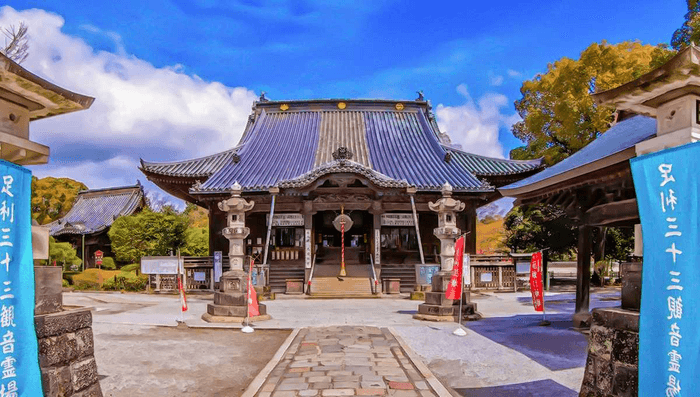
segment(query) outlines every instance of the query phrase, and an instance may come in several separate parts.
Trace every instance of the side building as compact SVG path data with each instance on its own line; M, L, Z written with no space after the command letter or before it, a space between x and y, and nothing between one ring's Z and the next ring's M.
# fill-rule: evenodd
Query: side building
M98 250L102 251L105 257L113 256L108 232L111 225L118 217L131 215L143 209L146 203L143 188L139 182L135 185L131 186L80 191L72 208L64 217L48 224L50 234L58 241L71 243L77 250L81 258L85 258L85 268L94 267L94 253Z
M318 100L270 101L262 97L253 106L253 110L239 143L226 151L197 159L164 163L141 161L141 171L152 181L170 194L210 210L210 250L228 254L230 244L221 232L227 225L227 214L220 210L218 203L232 196L233 186L240 187L243 198L255 204L245 215L245 226L251 230L244 242L244 252L265 265L272 290L284 290L284 280L292 278L308 283L313 268L314 275L337 275L343 258L348 268L348 276L362 276L373 269L378 278L400 278L402 289L412 289L416 281L416 264L437 263L448 257L455 235L447 238L438 230L445 220L467 234L466 252L476 253L476 209L501 197L496 188L531 175L541 169L541 161L517 161L485 157L464 152L451 143L447 135L440 132L428 101L358 100ZM453 220L430 204L446 196L464 204ZM342 236L338 222L341 218L346 220Z

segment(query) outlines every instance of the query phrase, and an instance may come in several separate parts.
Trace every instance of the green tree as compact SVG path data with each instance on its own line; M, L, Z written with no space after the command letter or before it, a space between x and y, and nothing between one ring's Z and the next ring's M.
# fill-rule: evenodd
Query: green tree
M185 237L185 242L184 246L181 250L181 254L185 256L205 256L209 255L209 231L208 227L190 227L186 230Z
M150 256L169 255L184 247L186 239L186 231L188 227L188 218L183 214L179 214L170 207L165 206L160 212L154 212L148 208L137 214L118 218L112 225L108 234L112 244L112 249L115 254L117 261L131 263L139 262L142 256Z
M50 265L56 264L57 265L63 266L65 271L78 270L82 262L82 260L77 255L77 253L70 243L64 242L57 242L53 237L49 237L49 260L47 264Z
M590 94L619 86L647 72L661 59L665 59L671 52L663 46L644 45L638 42L625 42L618 44L610 44L604 42L592 44L582 52L578 61L565 57L548 65L547 72L523 83L521 89L522 98L515 102L515 107L522 120L512 127L512 133L526 144L512 150L510 156L514 159L530 159L543 157L545 164L550 165L557 163L585 146L609 128L612 121L614 109L595 105Z
M570 254L577 241L577 229L573 221L567 217L563 210L555 206L535 205L514 207L506 216L504 222L506 233L506 245L513 250L523 252L533 252L547 248L552 255Z
M88 189L83 183L67 178L61 178L47 177L40 179L33 176L31 186L32 193L31 198L32 217L40 224L46 224L58 219L66 215L72 207L79 191Z
M700 45L700 2L697 0L687 0L687 7L688 11L685 15L685 20L682 26L674 32L671 40L671 44L674 49L679 50L689 45L693 42Z

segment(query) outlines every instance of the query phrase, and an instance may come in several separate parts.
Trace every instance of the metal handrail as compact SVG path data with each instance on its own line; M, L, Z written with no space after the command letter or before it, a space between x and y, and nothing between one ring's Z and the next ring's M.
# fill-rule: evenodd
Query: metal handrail
M312 261L310 273L308 282L306 286L306 292L310 294L310 290L311 282L312 280L315 267L315 262L318 249L318 246L314 246L314 251L312 257Z
M377 294L377 289L378 283L375 268L374 269L373 255L369 255L370 259L370 265L372 272L372 277L373 285L372 290L373 288L373 293Z

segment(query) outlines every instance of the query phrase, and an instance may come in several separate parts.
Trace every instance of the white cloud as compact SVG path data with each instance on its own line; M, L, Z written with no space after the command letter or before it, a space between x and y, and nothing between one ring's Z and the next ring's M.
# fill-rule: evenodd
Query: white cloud
M516 78L514 77L519 77L523 74L517 71L512 69L509 69L508 68L507 73L510 77Z
M7 6L0 8L0 26L16 25L22 20L29 26L30 55L22 65L30 71L64 88L97 98L90 109L34 122L31 127L31 139L51 146L51 164L34 168L35 173L60 177L69 176L84 182L91 188L135 182L135 178L146 179L137 169L139 157L152 160L177 160L215 153L235 145L244 129L255 94L245 87L228 87L218 82L211 82L181 72L182 66L158 67L125 52L121 38L118 34L88 25L81 26L84 31L105 36L114 42L117 53L96 51L81 39L62 32L64 20L61 16L37 9L20 11Z
M490 85L495 86L500 86L503 84L504 78L503 76L499 75L495 75L491 73L489 75L489 79Z
M499 141L499 128L503 127L508 128L519 120L518 114L507 115L501 111L511 104L505 95L494 93L484 94L477 102L472 99L465 84L461 84L455 89L465 97L465 104L458 106L446 106L442 104L437 106L436 113L438 124L442 132L446 132L454 143L461 145L462 149L468 152L493 157L504 158L502 145Z

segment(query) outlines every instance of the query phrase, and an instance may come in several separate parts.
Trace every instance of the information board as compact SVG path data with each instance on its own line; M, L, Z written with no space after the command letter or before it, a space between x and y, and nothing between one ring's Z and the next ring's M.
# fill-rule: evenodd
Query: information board
M150 256L150 257L141 257L141 273L146 274L175 275L184 268L184 259L175 257L171 256Z

